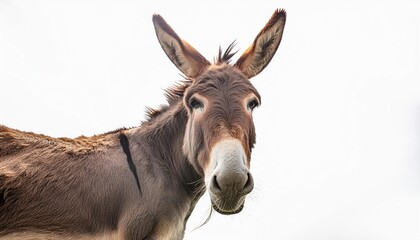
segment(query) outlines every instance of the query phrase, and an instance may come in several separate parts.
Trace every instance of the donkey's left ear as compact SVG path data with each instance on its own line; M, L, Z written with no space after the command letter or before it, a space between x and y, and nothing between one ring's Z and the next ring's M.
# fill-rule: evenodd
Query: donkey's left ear
M235 65L238 68L249 78L253 77L260 73L268 64L271 60L275 53L281 41L286 19L286 12L282 9L277 9L274 13L268 22L265 26L260 32L255 39L253 43L243 54L238 60Z

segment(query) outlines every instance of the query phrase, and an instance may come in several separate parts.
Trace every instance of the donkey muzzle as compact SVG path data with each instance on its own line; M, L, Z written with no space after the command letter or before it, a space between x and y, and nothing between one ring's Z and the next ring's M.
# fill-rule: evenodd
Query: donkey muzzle
M235 139L229 139L218 142L213 148L211 155L211 165L209 170L210 174L206 179L213 207L217 212L224 214L232 214L240 212L243 207L245 196L253 190L254 184L253 178L246 165L246 157L245 152L240 141Z

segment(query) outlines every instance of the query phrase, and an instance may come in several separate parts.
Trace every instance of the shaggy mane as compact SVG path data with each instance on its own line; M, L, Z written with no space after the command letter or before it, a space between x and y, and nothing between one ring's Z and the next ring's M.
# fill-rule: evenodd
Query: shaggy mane
M164 90L164 94L166 98L167 102L167 104L163 104L158 107L159 108L154 108L146 106L146 119L143 123L152 121L154 119L162 113L166 111L173 104L174 104L183 98L186 89L192 84L193 80L183 75L184 79L184 80L179 81L174 84L168 88Z
M222 55L222 51L223 52L221 47L219 45L219 50L218 55L214 62L215 62L216 65L224 64L222 63L230 64L232 57L239 51L232 52L234 47L236 46L236 41L233 41L228 47Z

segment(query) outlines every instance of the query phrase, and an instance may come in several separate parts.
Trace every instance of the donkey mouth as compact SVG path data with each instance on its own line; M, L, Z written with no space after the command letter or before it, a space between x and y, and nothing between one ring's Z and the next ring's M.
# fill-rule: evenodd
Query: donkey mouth
M237 213L241 212L244 207L245 199L246 195L239 194L239 195L233 191L229 191L217 194L216 194L211 191L210 192L210 198L213 209L219 213L225 215L237 214Z
M234 209L223 209L218 206L218 205L213 202L212 201L212 206L214 210L221 214L225 215L229 215L236 214L242 211L244 207L244 201L238 208Z

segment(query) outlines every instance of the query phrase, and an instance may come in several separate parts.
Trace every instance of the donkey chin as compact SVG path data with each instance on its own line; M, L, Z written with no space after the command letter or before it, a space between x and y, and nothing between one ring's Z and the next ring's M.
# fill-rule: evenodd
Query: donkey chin
M213 208L218 212L226 215L239 213L243 208L246 195L252 191L254 184L252 176L247 165L247 158L241 142L235 139L227 139L219 142L213 147L210 156L210 165L207 171L206 183L210 196Z
M210 193L211 200L213 209L215 209L218 213L222 214L227 215L235 214L241 212L244 206L245 196L237 197L239 196L217 196L216 194Z

